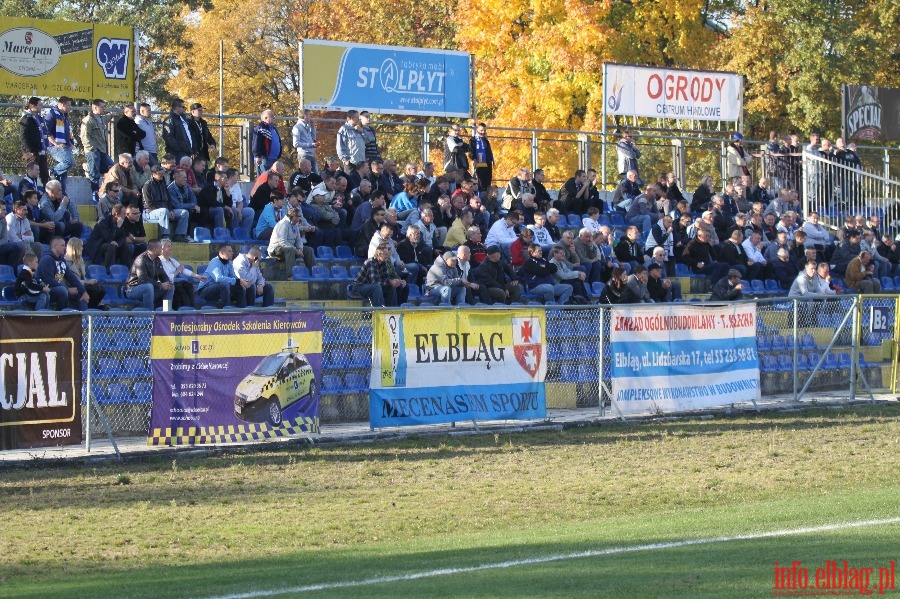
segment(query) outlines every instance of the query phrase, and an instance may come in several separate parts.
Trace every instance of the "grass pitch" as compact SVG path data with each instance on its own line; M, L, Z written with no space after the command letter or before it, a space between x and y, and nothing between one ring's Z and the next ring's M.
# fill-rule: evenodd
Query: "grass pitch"
M413 439L390 443L230 454L212 458L0 471L0 597L201 597L242 596L435 597L458 596L535 597L610 596L637 597L756 597L773 594L775 561L788 566L797 559L813 573L829 559L877 569L900 557L900 523L631 551L637 546L900 517L897 459L900 454L900 404L651 424L588 427L552 432ZM526 560L518 566L476 568ZM609 550L577 559L574 553Z

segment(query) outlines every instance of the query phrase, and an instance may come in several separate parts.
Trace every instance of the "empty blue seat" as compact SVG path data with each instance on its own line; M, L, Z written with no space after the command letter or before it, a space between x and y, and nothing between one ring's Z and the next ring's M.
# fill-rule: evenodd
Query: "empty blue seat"
M324 245L317 247L316 254L317 259L322 260L326 260L330 261L334 260L334 255L333 251L331 247Z
M602 282L595 282L591 284L592 296L599 297L603 292L605 286Z
M201 227L197 226L199 227L195 227L194 234L194 241L199 242L212 242L212 235L209 229L205 227Z
M350 266L349 273L349 275L351 279L355 279L358 274L361 270L363 266L357 265L352 265L354 266Z
M11 285L3 288L0 297L0 305L11 307L16 307L21 306L21 302L15 295L15 287Z
M801 336L800 349L805 350L812 350L817 349L817 345L814 338L812 334L806 333Z
M10 266L6 265L0 265L0 283L15 283L16 279L16 273L14 269Z
M594 362L593 364L580 364L578 367L578 378L580 382L595 382L599 380L597 366Z
M323 375L322 380L322 394L337 394L341 393L343 386L340 375Z
M330 274L328 269L324 266L320 265L315 265L312 269L311 275L311 279L316 280L326 280L330 278Z
M305 266L299 265L301 266L294 266L292 269L292 279L296 281L305 281L310 279L310 274L309 269Z
M331 278L339 280L349 280L349 276L346 267L339 265L335 265L331 267Z
M87 266L87 279L95 279L98 283L102 283L107 282L109 276L106 269L103 265L97 264L92 264Z
M563 382L577 382L578 378L578 372L576 366L571 364L563 364L560 369L560 380Z
M772 342L771 338L767 335L761 335L763 336L758 336L757 341L759 351L768 351L772 349Z
M567 217L567 223L568 227L575 227L580 228L582 224L581 217L576 214L569 214Z
M124 358L122 366L123 373L129 376L150 376L150 369L147 363L143 359L137 358Z
M840 370L841 367L837 358L834 353L830 352L826 354L823 366L823 368L827 370Z
M233 240L240 242L247 241L252 241L253 239L248 229L241 227L235 227L233 235Z
M785 372L789 372L793 370L793 359L791 355L785 354L779 354L777 358L778 364L778 370Z
M371 354L369 348L354 348L351 353L349 365L352 368L369 368L371 365Z
M851 366L851 361L850 354L846 352L842 352L837 355L839 365L841 369L849 369Z
M617 227L624 227L626 226L625 222L623 218L620 214L616 213L612 213L610 216L610 222L612 226Z
M132 397L132 403L137 404L150 404L152 400L152 387L151 383L145 382L134 383Z
M332 349L326 354L324 366L328 369L341 369L347 367L350 360L349 355L346 349Z
M780 335L775 334L772 338L772 349L776 351L785 351L786 347L785 339Z
M812 368L810 364L806 355L802 353L798 355L797 367L799 371L808 371Z
M773 294L780 294L785 292L780 286L779 281L772 279L767 279L765 282L765 288Z
M119 383L113 383L108 386L106 392L106 403L111 404L120 404L131 403L133 400L133 396L131 390L123 384Z
M753 294L767 295L769 293L764 284L762 280L755 279L750 282Z
M129 268L120 264L112 264L109 269L109 276L108 281L116 283L124 283L127 279L129 275Z
M357 260L353 253L353 249L346 245L339 245L335 247L334 254L336 260L341 261L347 261L349 262Z
M896 291L896 288L891 277L883 276L885 277L881 277L881 286L883 291Z
M223 227L215 227L213 231L213 235L212 240L219 242L224 242L231 241L232 237L231 232L227 228ZM195 237L196 235L196 229L195 231Z
M345 390L348 392L360 392L368 390L368 384L361 374L357 373L350 373L345 376Z
M687 264L679 263L675 263L675 271L676 277L687 277L694 276Z

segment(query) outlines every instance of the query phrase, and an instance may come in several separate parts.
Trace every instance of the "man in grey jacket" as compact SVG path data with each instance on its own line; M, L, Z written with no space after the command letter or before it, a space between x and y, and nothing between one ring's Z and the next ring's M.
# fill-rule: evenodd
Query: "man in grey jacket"
M442 304L465 305L466 289L467 280L463 276L457 265L457 256L451 251L447 251L441 256L437 258L429 270L426 279L426 286L433 295L439 296Z
M304 159L309 160L313 172L317 174L319 173L315 157L315 150L318 145L316 128L310 118L310 111L301 107L298 111L298 120L292 129L292 136L293 146L297 149L298 161Z
M346 123L342 125L337 134L336 141L336 152L338 157L345 167L346 172L350 172L361 162L365 161L365 141L363 136L359 129L359 113L355 110L350 110L347 113Z

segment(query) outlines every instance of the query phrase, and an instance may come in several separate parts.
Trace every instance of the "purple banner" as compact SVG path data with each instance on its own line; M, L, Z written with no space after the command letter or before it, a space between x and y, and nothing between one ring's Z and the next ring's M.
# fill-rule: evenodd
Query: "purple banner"
M269 439L319 431L319 393L322 365L322 311L291 311L242 314L160 314L154 316L151 358L153 377L153 402L148 439L150 445L208 444Z

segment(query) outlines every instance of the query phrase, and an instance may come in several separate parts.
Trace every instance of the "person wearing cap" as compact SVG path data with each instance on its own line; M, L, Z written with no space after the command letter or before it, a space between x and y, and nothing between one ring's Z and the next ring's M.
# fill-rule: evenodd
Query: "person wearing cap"
M651 261L646 268L648 276L647 283L647 289L650 299L655 303L663 303L672 302L673 298L672 280L667 278L663 278L664 270L661 264L655 261Z
M729 178L739 177L750 174L748 167L752 159L748 151L742 146L743 134L736 132L733 136L733 141L727 147L726 154Z
M502 259L502 253L500 247L495 244L486 248L486 258L475 271L474 277L476 282L486 291L490 301L482 300L491 305L498 302L508 304L521 300L522 287L510 267Z
M442 304L466 305L467 280L463 277L457 263L457 256L450 250L437 258L429 270L426 277L426 287L432 296L439 297Z
M211 161L210 152L210 147L216 148L215 140L211 133L207 122L203 117L203 106L199 103L193 103L190 107L191 116L187 119L191 136L191 143L196 157L200 157L209 162Z
M713 286L709 301L733 301L742 299L742 294L741 273L735 269L730 269L725 277L722 278Z

